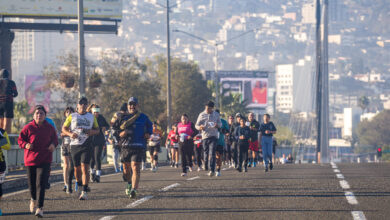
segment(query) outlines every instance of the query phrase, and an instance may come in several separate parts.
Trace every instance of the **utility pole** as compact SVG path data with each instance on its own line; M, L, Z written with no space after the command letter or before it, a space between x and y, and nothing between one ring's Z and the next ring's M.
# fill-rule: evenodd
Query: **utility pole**
M11 61L12 43L14 39L15 35L10 29L2 28L0 26L0 69L4 69L3 68L8 70L10 74L8 79L12 79Z
M167 22L167 67L167 131L170 130L171 126L171 68L170 49L170 16L169 18L170 9L169 0L167 0L166 10Z
M215 88L216 100L216 104L217 108L219 108L221 112L222 110L222 100L220 103L219 96L219 84L218 67L218 44L215 44L215 77Z
M79 57L78 57L79 77L79 97L85 96L86 79L85 74L85 52L84 31L84 14L83 10L84 10L83 4L83 0L78 0L78 32L79 44L78 53Z

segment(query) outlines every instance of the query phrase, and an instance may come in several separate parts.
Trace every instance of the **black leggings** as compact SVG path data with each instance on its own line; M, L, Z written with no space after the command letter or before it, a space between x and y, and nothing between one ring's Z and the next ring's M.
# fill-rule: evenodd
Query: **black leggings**
M239 164L238 164L241 169L243 163L244 163L244 167L247 167L248 161L248 155L249 143L247 142L241 142L237 145L239 145Z
M194 148L193 141L191 140L185 140L184 142L180 142L179 145L180 152L181 156L181 160L183 173L186 173L187 171L187 166L193 167L192 160L193 146Z
M1 198L3 194L2 185L3 184L0 184L0 196Z
M93 152L92 151L93 155L91 158L90 164L90 168L93 169L95 168L95 162L96 164L96 170L101 170L101 160L103 149L104 146L101 146L97 145L92 148Z
M32 200L36 200L37 198L37 190L39 193L38 204L38 208L42 208L44 204L44 201L46 184L48 180L49 171L50 167L50 163L45 163L47 164L43 164L36 166L27 166L26 169L27 167L28 184Z
M239 147L237 142L233 142L231 146L231 150L233 155L233 161L237 166L239 162L238 159L238 155Z
M72 182L74 175L74 165L72 157L70 153L67 155L69 155L68 157L69 163L68 176L67 185L68 183L68 188L71 189L72 187Z
M202 146L198 147L195 146L194 149L195 147L195 155L198 167L201 167L202 163L203 153L203 148Z
M231 162L232 156L231 149L231 145L232 144L228 143L226 145L226 150L224 151L224 155L223 159L227 162Z

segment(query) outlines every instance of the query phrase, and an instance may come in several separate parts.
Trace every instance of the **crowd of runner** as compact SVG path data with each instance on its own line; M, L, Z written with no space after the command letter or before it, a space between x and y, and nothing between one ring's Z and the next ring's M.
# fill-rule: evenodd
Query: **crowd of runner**
M78 100L76 111L71 107L67 107L63 112L65 119L59 135L63 139L61 149L63 163L64 191L69 194L78 191L80 200L86 200L89 190L89 182L100 183L102 154L107 142L113 146L115 172L123 172L123 179L125 183L125 195L131 198L136 198L140 180L141 171L146 169L146 152L149 151L150 161L150 170L155 173L158 168L158 156L162 149L164 138L170 167L177 168L181 165L181 176L186 176L195 170L207 172L208 176L221 176L221 169L223 165L235 169L239 172L247 172L249 167L256 167L259 163L263 164L265 173L273 169L273 136L276 132L276 128L270 120L270 116L266 113L261 124L256 119L253 113L248 114L248 118L239 113L229 116L227 121L223 118L218 109L214 109L214 104L211 100L205 104L205 110L200 113L195 123L191 122L187 114L183 113L179 121L173 124L169 132L165 135L159 123L151 121L146 114L140 112L138 98L130 97L113 116L109 124L100 112L100 107L96 104L89 105L87 98L83 97ZM50 165L52 161L52 153L58 144L57 133L54 123L46 115L46 109L39 104L34 111L33 120L24 127L19 135L18 142L20 148L24 149L24 159L26 167L31 198L30 203L30 212L39 217L43 217L43 209L45 194L45 190L49 188ZM8 140L0 149L9 149L9 142L6 132L1 129L0 144L2 139ZM0 199L1 197L1 184L4 179L0 174ZM0 164L3 156L0 150ZM74 190L71 185L74 177Z

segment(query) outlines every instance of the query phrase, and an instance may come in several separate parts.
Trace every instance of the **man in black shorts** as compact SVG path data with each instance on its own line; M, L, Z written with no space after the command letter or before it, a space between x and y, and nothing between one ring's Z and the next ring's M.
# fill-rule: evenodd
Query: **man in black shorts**
M146 115L138 111L138 100L134 97L130 97L128 101L128 113L124 114L114 122L113 128L119 130L120 143L121 149L121 161L124 165L123 170L124 175L128 182L125 192L128 197L132 198L136 198L136 195L139 183L140 177L140 166L144 155L146 150L146 142L150 137L153 132L152 123ZM119 127L114 128L114 125Z
M77 108L77 112L73 113L67 117L62 129L63 133L71 138L70 148L71 150L71 156L74 164L76 180L79 187L83 186L81 194L79 198L81 200L87 200L87 195L89 176L89 165L91 157L91 153L92 141L91 136L99 134L99 127L96 118L90 113L86 111L88 103L88 100L83 96L79 101Z
M0 128L4 129L8 133L12 132L11 131L11 125L12 119L14 118L14 114L13 107L14 109L13 98L17 97L18 93L16 87L16 85L14 81L9 79L9 72L5 69L1 69L0 72L0 76L3 78L0 78Z

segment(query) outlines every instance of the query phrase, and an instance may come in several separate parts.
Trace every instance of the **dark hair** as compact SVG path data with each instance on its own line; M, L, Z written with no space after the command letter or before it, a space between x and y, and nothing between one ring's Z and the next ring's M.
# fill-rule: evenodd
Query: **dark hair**
M181 115L184 116L188 118L189 118L187 114L185 113Z
M120 106L120 111L126 112L127 110L127 103L123 103L121 107Z
M270 115L267 113L263 115L268 116L266 117L270 118Z
M214 111L220 114L220 110L218 109L217 109Z
M75 112L74 108L69 106L70 107L68 107L64 110L63 115L66 116L66 112L69 111L71 113Z
M4 78L8 78L9 77L9 73L7 69L2 69L0 70L1 74L0 75Z
M34 114L37 110L40 110L44 112L46 116L47 112L43 105L36 105L34 110Z
M245 121L243 122L246 122L246 118L244 117L240 117L240 121L241 119Z

